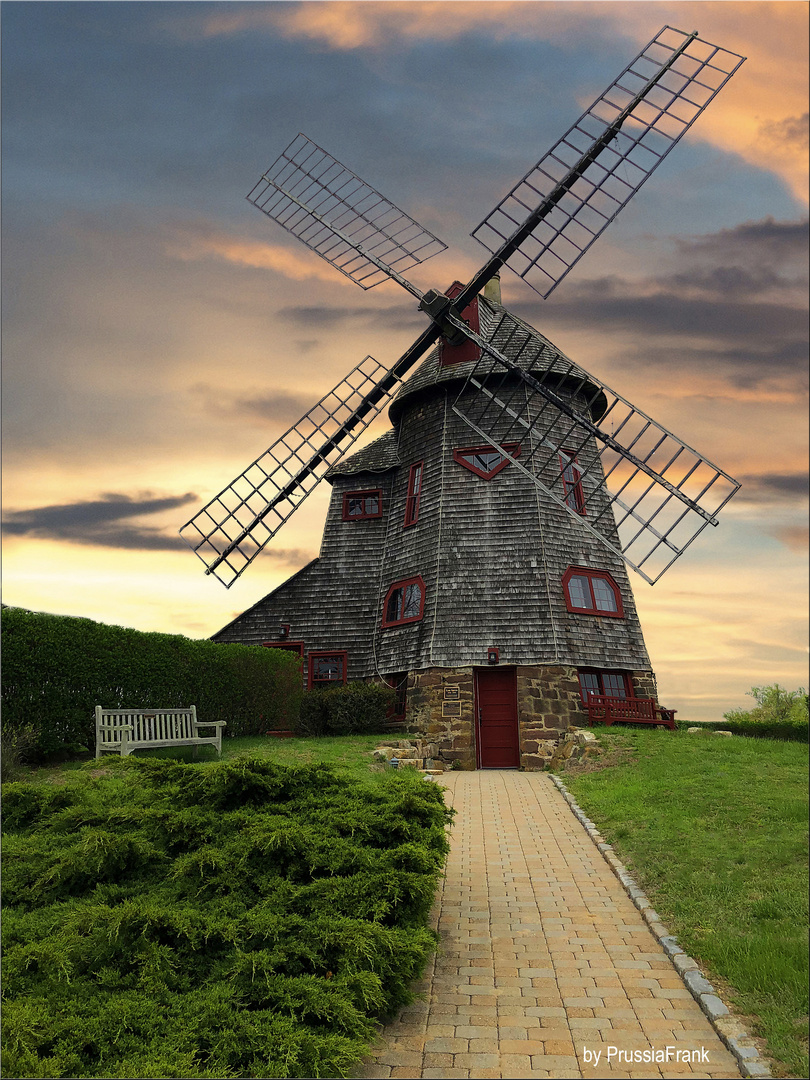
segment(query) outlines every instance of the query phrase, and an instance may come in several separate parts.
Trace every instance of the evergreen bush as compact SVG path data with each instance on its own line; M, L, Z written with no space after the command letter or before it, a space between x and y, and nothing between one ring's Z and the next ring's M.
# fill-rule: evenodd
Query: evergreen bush
M332 1077L349 1075L375 1034L375 1024L412 1000L410 984L420 975L437 939L426 923L448 846L445 828L450 816L440 789L409 772L386 774L371 783L341 779L323 764L288 768L249 758L207 765L132 758L110 760L108 777L60 786L9 783L4 797L5 856L3 1075L19 1077Z
M304 692L300 708L299 719L295 727L296 733L303 736L342 735L346 734L369 733L382 730L396 701L396 692L386 684L370 682L355 682L330 689L314 689Z
M7 731L19 731L32 724L37 730L36 752L40 758L94 748L94 707L151 709L196 706L200 721L226 721L225 736L262 734L269 730L291 727L297 716L301 695L299 659L281 650L189 639L179 635L150 633L99 623L88 619L36 613L15 607L3 609L3 721Z

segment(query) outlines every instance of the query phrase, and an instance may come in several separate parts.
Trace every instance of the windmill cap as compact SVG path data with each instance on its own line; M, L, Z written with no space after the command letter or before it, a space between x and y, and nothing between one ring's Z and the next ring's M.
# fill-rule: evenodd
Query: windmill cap
M478 298L481 336L499 348L523 370L541 376L550 372L560 375L560 380L555 382L555 389L564 388L567 381L583 390L591 401L590 408L591 417L595 421L601 418L607 407L607 401L599 386L586 371L575 364L542 334L487 295L491 281ZM393 424L398 421L407 403L415 396L423 396L434 388L453 383L463 383L474 370L480 373L502 369L497 362L484 357L476 361L456 363L451 366L442 366L440 362L440 349L432 351L415 372L403 385L389 407L389 416ZM517 348L510 348L508 343L502 343L496 330L501 326L503 317L514 327L529 334L538 347L531 358L517 354Z

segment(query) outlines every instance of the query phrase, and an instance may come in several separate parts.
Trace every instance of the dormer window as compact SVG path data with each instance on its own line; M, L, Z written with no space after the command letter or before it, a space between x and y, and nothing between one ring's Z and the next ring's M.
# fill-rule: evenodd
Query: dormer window
M483 479L490 480L509 464L509 458L502 452L491 445L485 445L454 450L454 461ZM514 457L518 457L520 453L520 443L507 443L502 445L502 450Z
M342 516L343 521L356 521L380 518L382 514L382 493L380 489L344 493L343 497Z
M569 566L563 577L563 588L568 612L614 617L624 617L623 606L619 588L609 572Z

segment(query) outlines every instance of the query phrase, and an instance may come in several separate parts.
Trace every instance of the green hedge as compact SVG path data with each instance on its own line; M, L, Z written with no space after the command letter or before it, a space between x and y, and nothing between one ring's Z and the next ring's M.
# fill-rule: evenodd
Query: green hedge
M245 758L199 766L152 759L110 759L110 777L61 785L9 784L4 797L4 874L3 1067L9 1077L348 1077L376 1034L375 1024L407 1003L437 939L426 924L448 846L445 828L450 816L440 788L408 773L383 775L373 784L339 778L323 764L285 768L264 760Z
M385 684L357 682L327 690L316 689L305 692L301 704L299 718L294 728L297 734L305 736L339 735L379 731L386 722L396 699L396 692Z
M707 731L725 730L744 737L773 739L786 741L809 742L810 728L807 721L788 719L764 721L739 719L732 720L726 719L722 723L677 721L676 725L679 730L685 730L690 727L698 727Z
M4 608L2 615L3 645L3 728L8 736L30 724L37 732L35 751L40 758L95 747L94 707L155 709L196 705L199 720L227 722L226 736L262 734L269 730L292 727L297 721L301 694L300 659L282 650L223 644L160 633L147 633L79 618L37 613L17 608Z

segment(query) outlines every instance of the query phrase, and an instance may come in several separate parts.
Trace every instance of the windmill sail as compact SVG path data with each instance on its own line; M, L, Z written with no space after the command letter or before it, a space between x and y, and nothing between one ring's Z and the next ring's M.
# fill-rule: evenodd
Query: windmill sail
M546 298L639 189L741 65L744 57L667 26L647 45L554 146L520 181L470 234L492 253L506 255L503 262Z
M247 196L248 200L362 288L369 289L390 277L399 278L404 271L445 250L445 244L303 134L299 134L266 172Z
M387 375L392 390L400 380L369 355L276 442L182 527L179 533L207 567L207 571L229 588L311 492L329 468L342 457L379 413L390 396L390 389L380 394L377 402L369 400Z
M467 332L482 347L482 358L471 371L452 408L481 437L508 458L541 489L653 585L708 524L717 525L716 515L741 485L618 394L549 347L538 334L504 311L484 338ZM584 507L570 495L572 480L584 491ZM520 457L514 457L501 447L510 442L520 442Z

